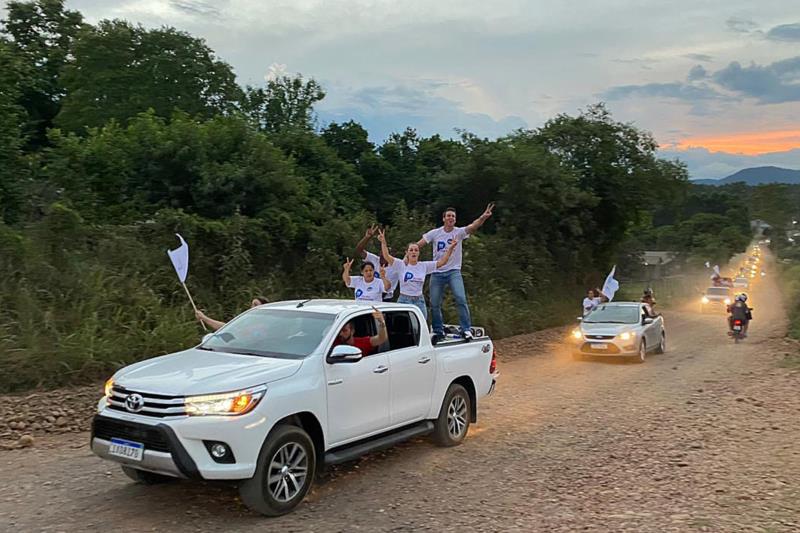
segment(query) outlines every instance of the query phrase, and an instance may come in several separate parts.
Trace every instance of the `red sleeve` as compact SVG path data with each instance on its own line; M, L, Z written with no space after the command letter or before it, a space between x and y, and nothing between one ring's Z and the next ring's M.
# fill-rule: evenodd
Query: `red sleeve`
M353 337L353 345L361 350L364 356L370 355L375 349L371 344L370 337Z

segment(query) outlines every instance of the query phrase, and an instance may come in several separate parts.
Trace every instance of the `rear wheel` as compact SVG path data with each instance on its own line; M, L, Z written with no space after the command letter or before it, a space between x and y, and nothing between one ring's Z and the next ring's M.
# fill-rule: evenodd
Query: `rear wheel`
M316 458L314 445L308 434L301 428L290 425L281 425L273 429L261 449L254 476L240 484L239 491L243 503L252 510L268 516L278 516L292 511L304 498L311 486L316 471Z
M469 428L471 408L469 395L464 387L454 383L449 388L444 398L440 411L439 416L435 422L433 438L436 443L442 446L454 446L460 444L465 438Z
M173 482L178 478L141 470L131 467L125 466L121 466L123 473L135 482L147 485L153 485Z

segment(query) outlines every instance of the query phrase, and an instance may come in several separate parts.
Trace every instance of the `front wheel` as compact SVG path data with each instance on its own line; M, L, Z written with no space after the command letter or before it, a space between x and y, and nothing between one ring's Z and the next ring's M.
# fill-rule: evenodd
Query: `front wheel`
M664 354L666 351L666 336L664 332L662 331L660 342L657 348L656 349L656 353L659 354Z
M445 395L440 411L439 416L435 422L434 427L433 439L439 446L454 446L460 444L466 436L470 423L470 399L469 395L464 387L455 383L450 386Z
M240 484L239 491L243 503L252 510L268 516L279 516L292 511L303 499L311 487L316 467L316 456L313 441L303 429L290 425L280 425L270 433L260 452L254 476Z
M634 358L634 362L639 363L644 363L646 358L647 352L646 345L643 339L640 344L638 354Z

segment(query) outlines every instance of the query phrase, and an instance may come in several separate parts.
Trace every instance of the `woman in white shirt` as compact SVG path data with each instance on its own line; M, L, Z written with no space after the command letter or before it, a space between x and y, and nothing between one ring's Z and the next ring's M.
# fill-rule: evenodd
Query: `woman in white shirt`
M385 268L381 267L380 278L375 277L375 268L372 262L364 262L361 267L361 272L362 276L350 276L349 272L352 266L354 260L348 258L343 267L342 279L347 287L354 289L355 300L360 301L368 301L381 302L385 293L389 291L391 283L386 275Z
M426 303L423 294L423 288L426 277L436 269L441 267L448 262L459 241L455 237L448 247L445 254L436 261L419 261L419 247L417 243L409 243L406 250L406 260L392 257L389 252L384 231L379 230L378 235L381 245L382 256L386 260L390 270L395 271L399 278L400 296L396 302L415 305L419 308L427 320L428 315Z

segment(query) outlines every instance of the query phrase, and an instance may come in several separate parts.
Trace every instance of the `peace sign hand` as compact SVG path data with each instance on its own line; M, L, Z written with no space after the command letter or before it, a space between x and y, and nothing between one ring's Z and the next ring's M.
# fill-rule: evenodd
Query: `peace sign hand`
M372 238L378 230L378 228L379 228L377 224L373 225L372 225L368 228L367 229L365 233L365 237L370 238Z
M354 259L346 258L346 262L343 265L343 271L348 273L351 269Z
M487 219L492 216L494 207L495 207L495 203L494 202L490 202L487 206L482 216L482 218Z
M384 244L386 243L385 230L378 229L378 238L381 243Z

